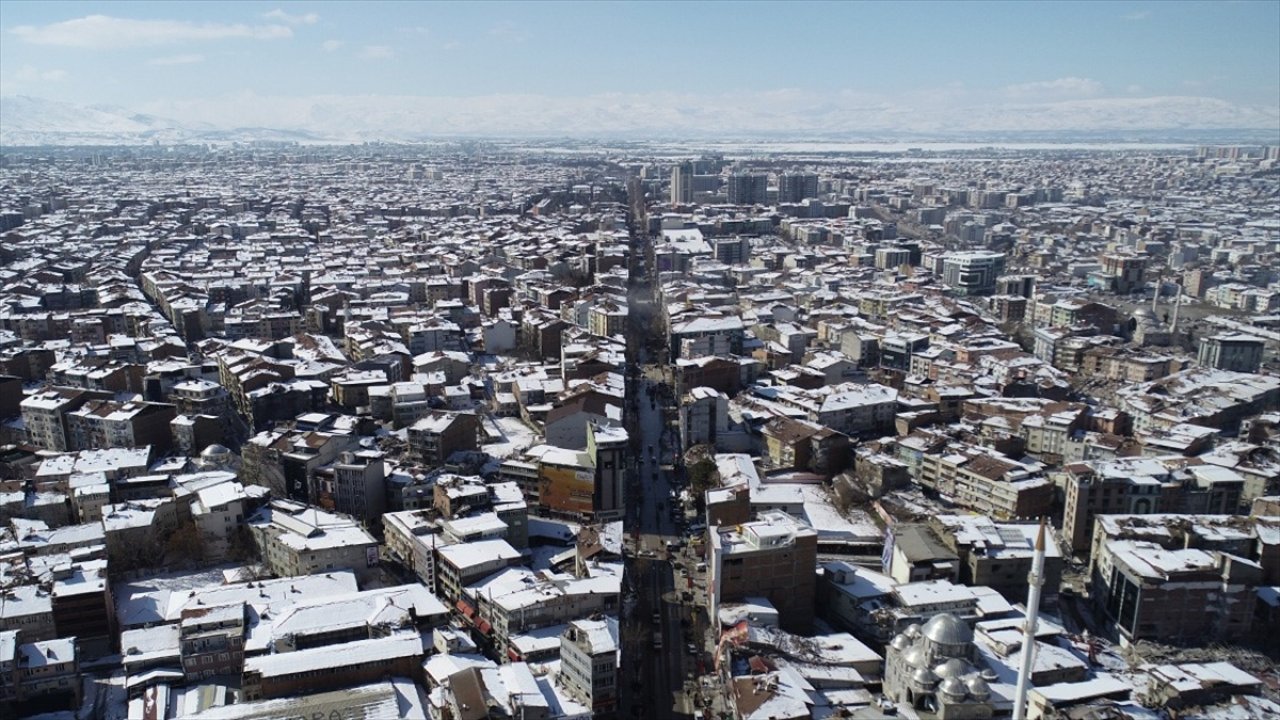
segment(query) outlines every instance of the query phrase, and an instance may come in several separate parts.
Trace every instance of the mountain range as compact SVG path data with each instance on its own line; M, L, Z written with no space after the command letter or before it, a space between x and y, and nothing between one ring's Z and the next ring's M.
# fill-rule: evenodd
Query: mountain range
M241 97L152 104L145 113L114 106L88 106L28 96L0 97L0 146L115 145L289 141L308 143L381 141L418 141L447 137L556 137L653 139L766 138L850 140L991 141L1025 138L1066 141L1073 139L1266 142L1280 142L1280 109L1242 106L1206 97L1100 98L1048 102L1000 102L964 107L914 107L839 93L828 95L794 91L703 97L661 93L558 97L522 95L462 97L392 96Z
M186 122L144 113L134 113L120 107L99 105L89 106L26 96L6 96L0 99L0 146L81 145L115 145L172 144L198 142L249 142L266 140L312 142L325 139L305 132L251 127L220 128L208 123Z

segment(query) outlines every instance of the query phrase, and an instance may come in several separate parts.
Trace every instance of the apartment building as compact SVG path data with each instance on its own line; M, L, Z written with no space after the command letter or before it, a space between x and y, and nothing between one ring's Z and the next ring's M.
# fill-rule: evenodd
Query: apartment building
M1114 539L1103 542L1093 562L1091 591L1097 610L1113 624L1122 641L1150 640L1177 643L1231 642L1247 637L1252 627L1254 589L1262 578L1257 564L1226 553L1191 548L1168 550L1153 542Z
M812 626L815 608L817 533L805 523L781 511L769 511L761 514L757 520L731 527L719 526L709 533L708 554L708 584L710 612L714 618L723 603L743 600L748 597L766 597L777 609L782 627L801 632Z
M1132 416L1135 431L1154 427L1168 427L1183 423L1191 423L1228 431L1233 430L1247 417L1280 408L1280 378L1201 367L1195 367L1154 381L1121 388L1116 394L1118 407Z
M360 450L341 452L336 462L318 469L314 476L315 491L312 495L320 506L359 519L366 527L377 523L385 510L387 494L383 453L376 450Z
M456 602L461 596L463 588L520 561L521 553L504 540L496 539L440 546L436 548L437 561L436 565L437 593L449 603Z
M1220 370L1245 373L1256 373L1262 362L1266 342L1261 338L1241 333L1218 333L1200 339L1197 357L1197 363L1202 366Z
M118 402L103 400L89 402L66 415L69 436L72 449L128 448L150 446L162 451L171 445L170 423L176 416L176 409L173 405L153 403Z
M213 677L239 675L243 667L246 626L246 606L242 601L225 605L208 607L188 607L182 611L179 623L179 641L181 662L185 678L189 681L206 680Z
M327 512L295 502L274 499L249 518L248 525L265 565L275 574L281 576L309 575L339 569L350 569L363 577L378 561L378 543L359 523L350 517Z
M76 641L75 637L62 637L53 639L17 645L14 663L17 667L16 677L17 697L25 701L44 696L60 696L69 699L71 707L78 707L81 699L82 685Z
M596 566L578 569L580 573L534 572L524 567L510 567L465 588L456 606L482 635L491 636L498 649L510 647L515 636L538 629L559 625L596 614L616 614L620 608L621 577L617 566Z
M427 588L436 588L436 548L444 543L439 526L433 519L430 512L422 510L406 510L404 511L387 513L382 516L383 528L386 544L392 555L412 571Z
M45 450L63 452L78 449L70 432L67 415L94 399L110 399L111 393L84 390L72 388L51 388L27 396L19 405L25 431L31 443Z
M283 653L275 653L248 658L244 664L242 687L246 700L292 697L318 691L355 686L393 676L420 680L422 673L421 664L424 653L422 639L416 631L393 633L386 636Z
M409 426L408 439L410 448L423 463L434 466L443 466L454 452L475 451L478 447L479 420L475 414L436 411L431 413Z
M1073 554L1089 553L1095 518L1102 516L1120 514L1145 515L1166 512L1230 514L1239 509L1246 478L1227 468L1180 456L1166 456L1151 458L1123 458L1110 461L1092 461L1068 464L1055 474L1055 482L1065 488L1063 534Z
M978 250L949 252L941 256L941 278L956 293L963 296L990 295L994 293L997 279L1004 274L1006 258L1003 253Z
M578 620L570 622L560 637L560 649L561 669L556 679L579 701L590 709L594 718L608 718L617 711L618 671L620 652L617 621L611 618Z
M1031 523L1017 524L997 523L982 515L938 515L930 518L928 523L942 544L957 554L958 582L971 586L984 586L994 589L1011 602L1026 602L1028 589L1027 578L1032 567L1039 526ZM1065 562L1053 533L1046 533L1046 539L1043 592L1045 597L1053 597L1057 592Z

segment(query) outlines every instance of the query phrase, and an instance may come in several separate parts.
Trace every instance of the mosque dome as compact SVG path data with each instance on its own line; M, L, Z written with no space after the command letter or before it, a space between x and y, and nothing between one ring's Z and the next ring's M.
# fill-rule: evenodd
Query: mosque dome
M967 664L959 659L953 658L935 667L933 672L942 678L959 678L966 674L968 670Z
M931 671L927 668L919 668L912 674L911 679L914 684L927 688L931 688L939 682L939 678Z
M895 650L901 651L907 648L909 644L907 638L902 634L898 634L892 639L891 645Z
M959 699L964 698L968 691L964 682L958 678L952 677L942 681L939 687L939 691L943 694L949 697Z
M922 634L931 641L938 644L952 646L970 644L973 640L973 633L965 623L949 613L943 613L931 618L922 629Z
M210 460L217 459L223 459L231 457L231 451L226 447L220 444L215 443L206 447L200 454L201 458Z
M989 698L990 694L989 686L984 678L975 676L969 679L966 684L969 694L978 700L985 700Z

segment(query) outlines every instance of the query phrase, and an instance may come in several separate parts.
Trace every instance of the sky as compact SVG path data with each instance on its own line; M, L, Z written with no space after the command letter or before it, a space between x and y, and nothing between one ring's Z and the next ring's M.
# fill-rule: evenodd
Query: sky
M1280 2L942 2L858 3L678 2L266 3L244 2L81 3L0 1L0 95L23 95L88 105L112 105L189 122L324 125L326 113L385 127L411 125L413 114L442 127L629 125L633 127L710 123L781 128L794 124L835 130L909 123L933 127L1012 123L1049 129L1065 124L1165 122L1180 126L1280 127ZM372 121L354 109L377 104Z

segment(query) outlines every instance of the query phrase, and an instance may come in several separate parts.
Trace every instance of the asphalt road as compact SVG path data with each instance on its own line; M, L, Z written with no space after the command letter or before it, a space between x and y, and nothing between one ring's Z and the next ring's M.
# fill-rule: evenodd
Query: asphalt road
M670 466L678 450L674 433L665 433L664 408L668 395L661 381L662 367L649 364L652 326L646 322L653 309L642 260L638 257L631 269L633 291L628 305L634 314L628 335L628 356L638 364L636 375L629 374L631 407L628 416L628 428L636 442L624 529L627 540L627 575L633 594L632 602L625 603L622 623L623 655L621 667L620 717L664 719L682 717L684 681L696 661L687 652L683 622L688 623L689 610L680 604L674 571L667 552L667 543L680 537L680 530L672 516L673 480L662 464Z

